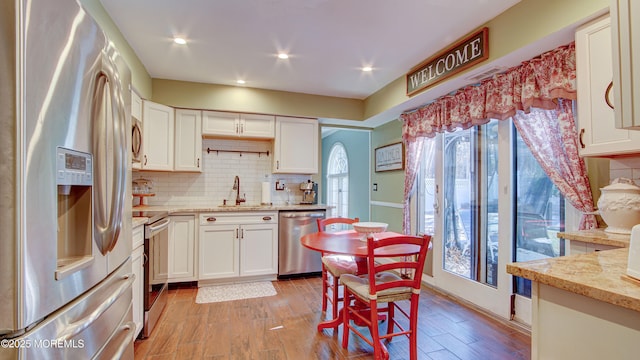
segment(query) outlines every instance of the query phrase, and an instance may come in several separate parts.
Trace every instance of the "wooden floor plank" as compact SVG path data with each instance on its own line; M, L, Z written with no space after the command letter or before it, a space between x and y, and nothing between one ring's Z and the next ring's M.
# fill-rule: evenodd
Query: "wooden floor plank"
M135 360L194 359L236 360L243 359L291 360L306 359L331 360L335 359L356 360L372 359L372 347L351 333L347 350L341 347L342 326L335 334L333 330L317 331L316 325L328 316L321 312L321 279L316 277L277 281L273 283L278 295L268 297L207 304L195 304L197 288L194 284L173 285L169 292L168 304L154 331L148 339L135 341ZM423 289L420 298L420 310L418 332L419 359L449 360L456 359L530 359L530 337L429 289ZM399 337L386 344L392 359L409 359L408 339ZM381 323L381 329L386 330L386 323ZM369 333L365 327L361 332Z

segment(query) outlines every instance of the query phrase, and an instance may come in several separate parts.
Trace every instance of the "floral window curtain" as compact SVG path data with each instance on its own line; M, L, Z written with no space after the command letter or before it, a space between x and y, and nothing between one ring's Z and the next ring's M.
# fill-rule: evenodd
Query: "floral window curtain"
M573 43L545 53L538 57L484 81L480 84L466 87L451 95L442 97L429 104L414 111L402 114L400 118L403 123L403 138L407 150L414 148L421 137L433 137L436 133L485 124L492 118L502 120L530 113L536 109L552 110L557 109L559 128L568 130L553 138L558 142L552 146L557 149L563 148L572 153L566 157L566 161L580 163L576 167L566 163L560 167L554 165L541 163L542 167L552 180L562 178L571 172L572 186L578 190L577 194L570 194L566 186L555 184L563 194L575 207L584 212L593 211L593 203L583 160L572 150L577 141L573 116L560 99L576 100L575 57L575 46ZM405 167L404 232L409 233L408 193L407 186L413 186L415 176L418 166L408 161ZM547 146L551 139L530 137L520 132L521 135L534 154L541 148ZM595 219L594 215L583 215L579 229L595 227Z

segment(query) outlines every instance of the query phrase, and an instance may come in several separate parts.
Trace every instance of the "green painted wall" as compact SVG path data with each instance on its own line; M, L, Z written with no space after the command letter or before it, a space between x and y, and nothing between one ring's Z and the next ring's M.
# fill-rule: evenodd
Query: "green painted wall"
M199 83L159 79L153 79L153 101L175 107L258 113L305 117L334 118L358 120L363 120L363 102L359 100L270 90L264 90L247 87Z
M371 199L374 203L371 208L371 221L376 221L388 223L390 230L395 231L402 232L402 209L394 207L375 205L375 201L396 204L401 204L403 200L404 186L404 171L375 172L374 162L375 160L373 154L371 160L372 177L372 184L377 184L377 191L372 191ZM376 128L372 133L372 150L379 147L401 141L402 125L400 121L393 121Z
M326 204L326 184L327 164L330 152L335 143L342 143L346 150L349 164L349 212L348 216L352 218L359 217L361 221L369 221L370 217L369 208L369 177L370 169L369 165L370 143L370 132L366 131L350 130L340 130L322 139L322 174L321 191L322 197L321 202Z

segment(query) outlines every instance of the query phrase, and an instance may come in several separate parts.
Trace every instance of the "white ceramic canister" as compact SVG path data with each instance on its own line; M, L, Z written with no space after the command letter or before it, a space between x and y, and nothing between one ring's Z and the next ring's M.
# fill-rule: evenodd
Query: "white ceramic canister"
M623 178L615 178L611 184L601 189L601 195L597 203L601 217L608 226L605 230L606 232L622 234L630 234L633 226L640 223L640 188L631 179Z

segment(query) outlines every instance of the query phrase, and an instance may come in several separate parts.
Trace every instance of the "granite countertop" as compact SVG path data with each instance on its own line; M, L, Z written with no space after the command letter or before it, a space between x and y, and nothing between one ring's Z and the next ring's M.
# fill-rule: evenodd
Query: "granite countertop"
M258 205L244 204L237 206L232 205L222 206L177 205L158 206L152 205L135 206L132 211L166 211L170 214L185 213L219 212L233 212L256 211L280 211L311 210L328 209L332 207L324 204L306 205L299 204L289 205Z
M557 233L557 237L565 239L597 244L628 248L630 241L630 234L617 234L605 232L601 227L597 229L576 231L574 232L563 232Z
M145 224L148 222L148 218L146 217L133 217L132 220L132 228L134 228Z
M626 271L628 256L628 248L621 248L584 254L552 258L507 264L507 272L511 274L554 287L601 301L640 312L640 280L632 279L626 275Z

